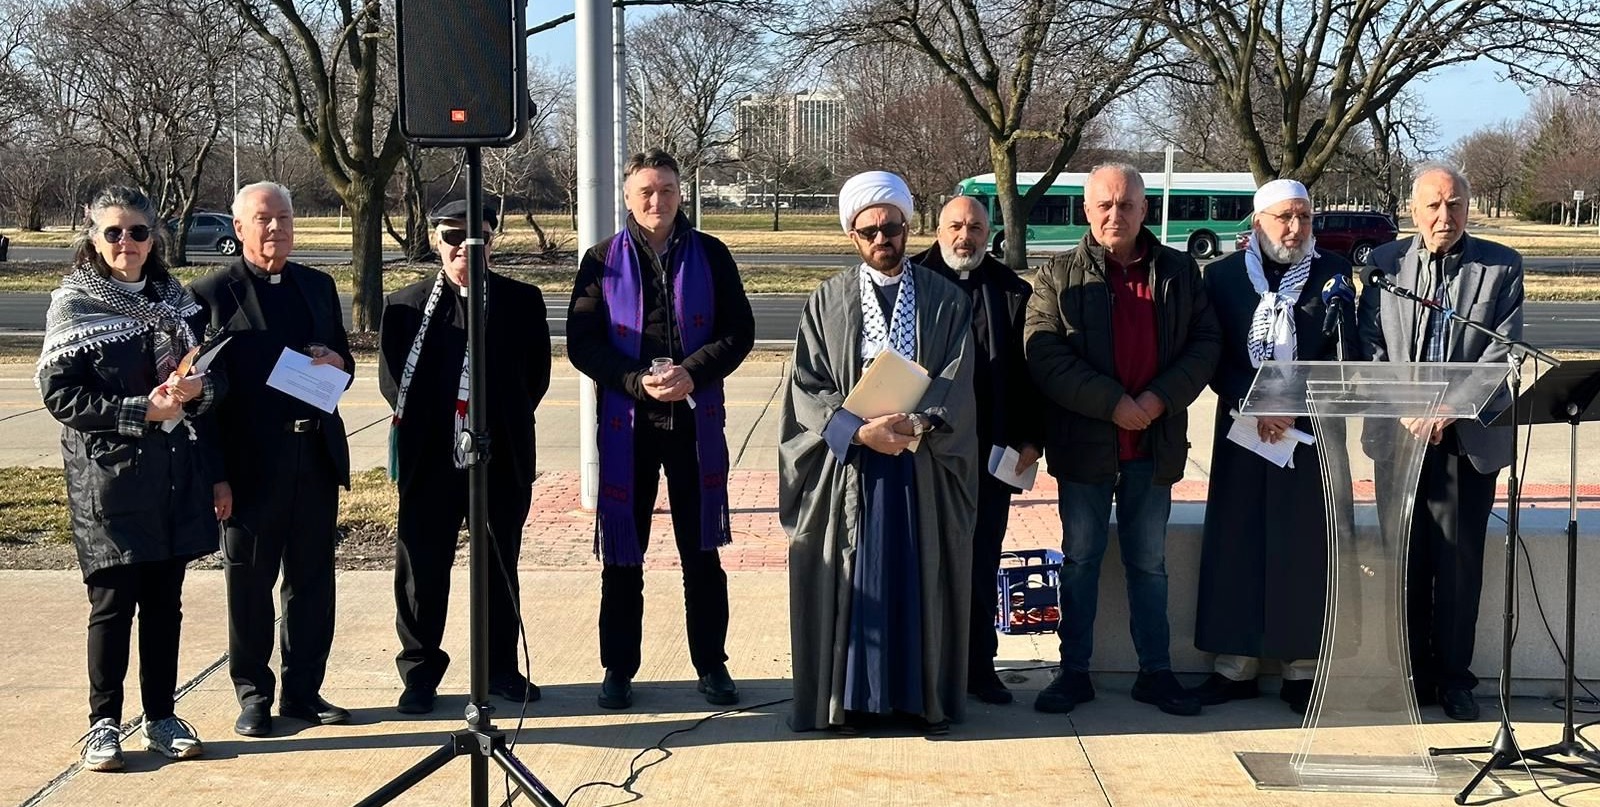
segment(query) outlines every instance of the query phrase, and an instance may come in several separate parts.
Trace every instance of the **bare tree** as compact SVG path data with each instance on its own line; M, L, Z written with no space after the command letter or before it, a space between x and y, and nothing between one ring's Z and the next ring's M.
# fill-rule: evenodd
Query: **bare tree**
M218 3L205 0L82 0L56 10L41 24L34 52L38 84L36 97L52 104L39 113L71 116L74 125L59 134L75 145L101 154L116 171L150 193L159 214L175 222L178 234L165 242L170 265L184 265L187 217L195 207L203 170L215 146L229 107L221 92L220 66L237 47L242 33L235 19ZM123 35L115 39L105 38L105 23L115 18Z
M1452 149L1451 158L1466 173L1478 195L1479 210L1494 216L1504 215L1506 197L1518 181L1524 149L1523 141L1516 127L1507 120L1497 124L1481 128L1462 138Z
M1583 190L1588 198L1600 197L1600 95L1588 95L1550 89L1537 97L1524 123L1533 133L1523 158L1516 203L1519 214L1535 219L1567 223L1581 221L1580 212L1574 205L1569 218L1569 207L1575 190Z
M1380 116L1414 80L1444 66L1485 58L1498 63L1513 77L1565 82L1591 76L1600 47L1600 8L1590 0L1466 0L1444 3L1421 0L1369 0L1362 2L1279 3L1274 0L1173 0L1151 6L1168 31L1196 59L1203 81L1215 84L1224 99L1225 120L1231 121L1251 171L1260 181L1283 176L1313 184L1333 161L1353 129ZM1258 67L1269 65L1267 84L1275 88L1279 104L1266 110L1257 108ZM1320 110L1307 106L1318 95L1327 101Z
M981 125L964 106L950 102L951 87L932 66L912 52L884 47L873 51L858 49L843 54L829 66L833 81L850 103L840 167L843 174L875 169L892 171L905 178L919 212L919 230L926 231L944 197L952 193L959 180L985 170L989 165L987 138Z
M352 256L356 276L352 322L356 330L374 330L379 324L383 304L381 243L387 187L405 153L405 142L400 135L392 78L395 72L392 27L379 0L306 3L290 0L227 0L281 63L296 130L310 148L330 185L351 212Z
M770 47L750 21L729 11L686 8L661 13L630 27L627 40L628 70L629 142L634 151L656 146L673 153L690 185L702 168L728 160L734 140L733 113L740 99L760 90L768 75Z
M982 4L952 0L881 0L872 4L846 0L811 3L795 1L784 14L795 22L783 27L814 52L892 47L910 50L940 72L952 93L982 126L987 140L989 162L996 176L997 198L1004 222L1027 221L1029 211L1075 154L1092 122L1112 102L1163 69L1164 36L1144 6L1157 7L1159 2L1088 0L1068 3L1055 0L1003 0ZM1020 145L1034 139L1057 144L1039 182L1024 193L1016 186ZM1006 262L1018 270L1026 266L1025 232L1020 230L1005 239ZM1053 110L1049 117L1030 115L1035 102ZM1049 88L1048 101L1037 92Z

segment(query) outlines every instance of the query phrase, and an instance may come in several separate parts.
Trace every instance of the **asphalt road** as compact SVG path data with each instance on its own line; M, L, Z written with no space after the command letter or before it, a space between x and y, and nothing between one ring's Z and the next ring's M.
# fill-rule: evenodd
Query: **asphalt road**
M1525 337L1529 343L1544 349L1600 350L1600 302L1533 302L1527 304L1525 312ZM759 340L792 340L798 326L800 312L807 296L796 294L764 294L751 297ZM0 331L41 331L49 297L46 293L0 293ZM553 336L565 337L567 300L550 298L547 302L547 316ZM350 298L346 295L343 300L346 323L350 320Z

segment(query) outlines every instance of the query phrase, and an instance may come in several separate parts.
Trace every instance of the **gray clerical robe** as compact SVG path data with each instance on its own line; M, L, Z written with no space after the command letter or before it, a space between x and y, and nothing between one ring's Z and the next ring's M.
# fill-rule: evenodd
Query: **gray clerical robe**
M844 688L856 539L860 532L861 502L860 475L855 462L840 463L823 440L823 429L862 374L861 342L863 327L857 267L826 280L808 299L797 336L792 375L785 396L780 438L779 518L790 539L789 555L794 706L791 727L800 732L845 723ZM932 271L912 264L916 285L917 361L935 377L917 410L944 419L943 427L925 436L914 457L920 547L924 717L929 722L964 718L972 530L975 522L979 465L971 362L970 305L964 292Z

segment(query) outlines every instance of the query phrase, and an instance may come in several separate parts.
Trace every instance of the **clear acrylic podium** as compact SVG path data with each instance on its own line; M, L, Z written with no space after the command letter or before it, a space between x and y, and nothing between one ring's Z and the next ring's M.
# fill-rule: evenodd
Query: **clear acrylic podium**
M1406 629L1406 562L1412 515L1426 441L1405 426L1411 419L1476 418L1492 405L1509 405L1496 399L1510 370L1506 365L1473 363L1264 362L1240 411L1251 416L1311 416L1323 475L1329 556L1324 627L1312 697L1294 753L1239 753L1240 760L1262 788L1363 792L1453 792L1457 786L1441 780L1441 767L1450 764L1428 755L1413 687ZM1462 761L1464 778L1473 771Z

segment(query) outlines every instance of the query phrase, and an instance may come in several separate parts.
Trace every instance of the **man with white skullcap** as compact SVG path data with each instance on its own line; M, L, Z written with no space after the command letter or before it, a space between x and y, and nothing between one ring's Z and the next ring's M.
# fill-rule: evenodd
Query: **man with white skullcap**
M1140 669L1131 696L1173 715L1198 715L1201 706L1171 672L1165 541L1172 485L1181 479L1187 462L1187 409L1210 378L1220 351L1220 339L1196 263L1188 254L1165 246L1142 224L1147 206L1141 173L1127 164L1106 164L1091 172L1085 184L1084 210L1091 230L1073 251L1058 256L1037 275L1025 325L1025 349L1030 370L1047 402L1046 456L1050 473L1058 478L1065 562L1060 575L1061 673L1035 698L1035 710L1063 714L1096 697L1089 671L1099 590L1100 565L1109 541L1109 524L1115 500L1119 543L1126 572L1131 626Z
M1282 680L1279 696L1298 714L1307 710L1319 651L1325 599L1326 541L1322 479L1317 445L1300 442L1286 468L1271 462L1231 439L1235 416L1263 361L1335 360L1358 357L1350 264L1337 254L1316 251L1312 231L1312 204L1305 186L1294 180L1277 178L1256 191L1250 246L1206 267L1205 284L1222 333L1222 354L1210 387L1218 394L1198 591L1195 646L1215 655L1214 671L1194 692L1205 706L1258 696L1259 659L1279 659ZM1309 418L1242 418L1259 439L1273 444L1311 433ZM1331 304L1340 308L1331 323L1326 311ZM1348 346L1342 355L1338 348L1341 332Z
M809 298L802 314L779 434L780 520L790 538L789 556L794 703L790 726L798 731L828 728L849 733L899 715L931 733L942 733L965 712L972 529L976 514L978 464L971 363L970 306L966 293L934 272L904 259L913 198L901 177L876 170L851 177L839 192L841 222L863 262L825 281ZM931 380L908 408L848 398L872 362L886 362L880 373L908 362L924 368ZM887 393L923 384L903 380Z

